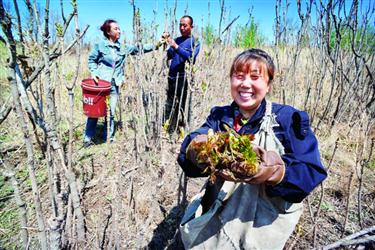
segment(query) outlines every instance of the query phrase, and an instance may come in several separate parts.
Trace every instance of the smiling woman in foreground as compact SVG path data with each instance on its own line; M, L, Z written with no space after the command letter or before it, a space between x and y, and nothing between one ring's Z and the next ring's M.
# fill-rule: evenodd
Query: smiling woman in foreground
M267 100L266 96L270 91L275 71L275 67L271 57L265 51L258 49L250 49L241 53L235 58L230 71L230 90L233 101L231 105L220 107L214 107L202 126L187 136L182 144L178 162L186 174L191 177L204 177L210 174L206 170L209 163L196 158L201 153L191 146L191 142L200 143L207 141L207 134L210 129L214 132L225 131L227 126L241 135L246 134L251 134L255 136L252 147L257 156L260 163L259 171L255 175L243 176L236 178L219 168L214 173L216 177L214 183L207 182L201 193L195 196L187 209L180 225L182 240L186 249L282 249L293 231L302 213L302 200L318 185L326 178L327 174L320 160L317 140L310 127L308 114L290 106L273 103Z

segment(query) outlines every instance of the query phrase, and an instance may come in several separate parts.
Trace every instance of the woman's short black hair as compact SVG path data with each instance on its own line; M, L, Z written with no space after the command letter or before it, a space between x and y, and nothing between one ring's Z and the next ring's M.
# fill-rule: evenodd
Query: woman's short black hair
M100 29L103 33L103 35L107 38L109 38L108 33L109 33L111 28L110 24L112 23L116 23L118 22L113 19L107 19L107 21L106 19L102 25L101 25Z
M232 66L230 72L230 77L232 77L235 73L244 69L249 70L251 61L255 60L256 61L263 63L266 69L268 75L269 81L270 82L273 80L275 72L275 66L271 57L264 51L260 49L256 48L252 48L247 50L246 50L241 53L237 55L232 64Z

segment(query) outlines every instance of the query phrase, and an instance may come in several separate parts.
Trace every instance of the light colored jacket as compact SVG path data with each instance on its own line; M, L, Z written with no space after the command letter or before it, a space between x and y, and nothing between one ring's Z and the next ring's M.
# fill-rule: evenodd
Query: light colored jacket
M117 86L119 86L123 83L125 76L124 70L124 66L125 60L127 55L134 55L140 52L139 48L135 46L126 44L127 45L121 45L118 41L114 43L113 43L106 38L95 44L89 56L88 61L88 66L91 73L92 77L96 76L102 79L107 81L112 82L112 78ZM148 44L143 46L143 52L146 53L151 51L154 49L154 45Z

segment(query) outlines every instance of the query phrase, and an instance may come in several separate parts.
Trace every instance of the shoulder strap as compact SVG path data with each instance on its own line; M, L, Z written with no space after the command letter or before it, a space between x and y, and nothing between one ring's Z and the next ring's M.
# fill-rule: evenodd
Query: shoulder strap
M281 155L285 154L284 148L283 146L274 133L273 128L274 127L279 126L276 119L276 115L272 113L272 102L266 100L266 109L265 114L262 120L259 131L255 134L255 138L254 143L262 147L266 150L272 150L277 152Z
M266 100L266 106L265 115L271 115L272 113L272 102L271 102L268 100Z

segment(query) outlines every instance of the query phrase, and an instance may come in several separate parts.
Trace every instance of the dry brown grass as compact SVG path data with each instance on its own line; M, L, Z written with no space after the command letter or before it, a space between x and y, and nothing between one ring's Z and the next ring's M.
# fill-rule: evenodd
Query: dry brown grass
M182 138L177 134L170 138L163 129L161 121L165 98L167 68L163 64L165 52L157 51L142 56L127 58L126 81L121 90L123 129L117 131L115 144L100 143L88 149L82 149L82 135L86 118L82 114L80 85L75 87L75 118L76 134L74 142L74 166L81 181L82 202L86 218L88 249L107 248L138 249L142 248L161 249L168 246L173 247L177 246L173 239L178 223L183 211L179 198L179 185L181 170L177 164L176 159ZM324 122L316 131L324 164L328 167L337 138L339 144L329 171L329 177L324 183L325 194L317 223L318 230L316 246L326 245L341 238L346 210L346 199L350 197L349 217L344 236L360 230L357 217L358 167L356 163L356 153L362 144L366 146L365 155L368 151L369 140L365 136L364 131L356 130L349 124L339 123L331 128ZM193 117L190 130L200 127L212 106L230 104L228 71L232 60L241 50L219 45L211 50L204 47L198 58L193 87ZM320 75L319 66L311 55L314 51L303 51L299 59L298 67L293 75L288 71L291 63L290 52L288 48L280 52L279 74L275 81L273 94L270 98L275 101L280 101L281 80L286 91L288 103L303 110L307 82L316 80ZM308 197L312 215L305 200L305 211L295 233L288 243L286 248L304 249L313 247L313 225L321 191L319 187ZM363 223L365 227L375 224L374 204L375 190L372 184L375 177L374 160L371 160L372 167L365 168L362 202ZM68 108L67 92L62 82L55 78L57 104L60 120L60 134L66 139ZM330 80L329 74L324 80L324 94L317 107L312 101L306 109L317 113L312 125L314 127L323 111ZM189 179L187 188L188 198L198 192L204 181L203 179ZM7 136L15 136L19 133L15 127L15 118L11 115L2 129ZM65 56L61 61L62 75L68 75L73 69L70 56ZM80 80L87 77L87 52L82 57ZM1 237L6 247L16 243L17 235L13 235L13 239ZM16 140L2 146L2 151L11 145L22 147L22 141ZM350 193L348 193L349 176L354 173ZM10 152L7 157L14 160L18 154ZM45 199L44 210L48 210L48 199ZM19 169L24 167L25 160L21 159ZM1 208L1 212L10 209L8 205ZM31 218L34 211L29 208ZM264 48L273 54L271 48ZM294 81L297 88L291 88ZM35 242L36 236L31 230ZM46 198L48 192L43 192Z

